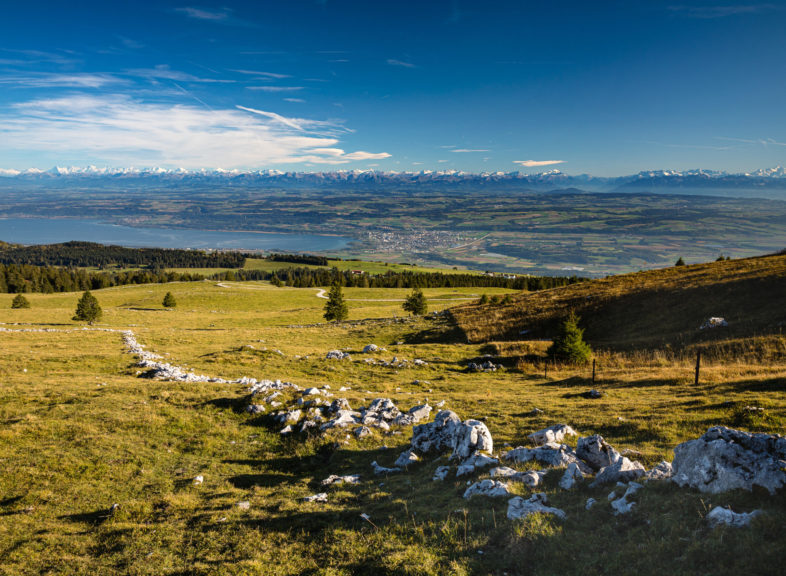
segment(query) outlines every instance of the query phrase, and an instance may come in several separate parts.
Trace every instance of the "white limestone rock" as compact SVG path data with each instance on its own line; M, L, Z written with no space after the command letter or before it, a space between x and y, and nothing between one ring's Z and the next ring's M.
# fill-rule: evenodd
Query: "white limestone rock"
M483 422L476 420L468 420L455 426L453 433L452 444L453 451L451 459L464 461L476 452L482 452L491 453L493 450L493 440L490 432Z
M757 510L747 513L736 513L729 509L717 506L707 514L706 518L711 528L715 528L719 526L724 525L735 527L745 527L749 525L752 519L762 514L763 510Z
M335 475L331 475L327 478L321 481L321 485L325 486L347 484L358 484L360 481L360 475L347 475L343 476Z
M736 489L752 490L753 486L763 487L773 494L786 483L786 473L782 464L786 457L786 437L776 434L754 434L719 426L710 428L702 437L678 445L674 450L675 456L672 463L673 471L673 481L681 486L690 486L703 492L718 493Z
M463 496L466 500L478 495L492 497L500 497L509 495L508 485L502 482L488 479L483 480L475 483L466 489Z
M560 487L565 490L571 490L576 484L584 479L584 475L579 467L578 463L574 462L569 464L559 483Z
M640 463L636 461L632 461L625 457L620 457L620 459L613 464L601 469L596 476L594 481L590 486L597 486L614 482L627 482L642 477L646 472L644 466Z
M542 445L554 443L562 443L566 437L577 435L576 431L566 424L557 424L541 430L540 430L529 435L528 437L535 445Z
M437 413L433 421L429 423L418 425L413 428L413 435L411 443L412 447L418 452L422 454L433 453L440 453L452 448L454 431L461 421L457 414L448 410L443 410Z
M419 461L419 457L415 453L413 450L409 449L401 453L393 465L400 468L404 468Z
M593 436L579 438L577 443L576 454L579 458L596 471L611 465L619 461L622 457L612 446L605 442L602 436L598 435L591 435Z
M402 471L402 469L397 467L395 468L390 468L379 465L376 461L371 463L373 471L375 475L380 475L393 473L397 473Z
M328 503L328 498L327 493L318 493L313 495L302 498L304 502L317 503Z
M672 464L666 461L662 461L652 469L646 472L645 476L647 480L663 480L671 478L673 474Z
M444 481L449 473L450 471L450 466L445 465L437 467L432 478L433 481Z
M559 509L548 506L548 501L545 493L536 493L526 500L519 496L513 498L508 502L507 516L510 520L515 520L524 518L533 513L552 514L563 520L566 516L565 512Z

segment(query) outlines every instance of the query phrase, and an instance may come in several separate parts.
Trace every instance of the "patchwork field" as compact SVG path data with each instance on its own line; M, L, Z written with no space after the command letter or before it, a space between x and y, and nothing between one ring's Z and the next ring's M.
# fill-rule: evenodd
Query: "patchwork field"
M436 467L448 464L447 456L424 459L400 473L374 476L372 461L389 468L410 443L411 427L394 427L359 440L348 430L282 436L273 416L245 412L252 400L247 384L220 382L174 382L143 378L119 331L130 330L141 344L174 365L229 380L250 376L328 390L357 409L377 398L389 398L403 411L427 402L485 422L494 439L494 455L527 442L527 434L563 421L585 436L595 433L649 469L662 460L672 460L672 448L718 424L751 431L782 432L786 418L786 357L783 337L770 335L767 356L745 355L711 359L694 386L692 361L659 353L598 351L598 379L592 384L590 369L550 366L544 376L542 357L548 342L468 344L444 314L411 320L400 308L408 289L345 289L351 315L345 324L324 324L318 289L276 288L264 283L198 283L118 287L94 292L105 314L93 327L71 321L79 294L28 295L31 309L10 310L10 294L0 311L0 574L327 574L587 574L667 572L677 574L779 574L786 547L786 501L763 490L710 495L666 482L647 482L630 514L615 516L606 498L615 486L592 487L586 482L568 492L558 486L563 471L548 472L538 489L568 515L564 521L541 513L516 522L506 519L507 498L462 497L469 482L488 477L487 470L462 478L431 481ZM705 516L715 505L765 512L746 528L709 528ZM424 289L432 312L507 290L468 289ZM331 475L360 474L360 483L322 488L321 481ZM501 365L495 372L468 373L465 366L476 359ZM351 353L352 360L326 360L326 353L336 348ZM167 290L174 294L178 307L168 311L160 305ZM328 503L303 502L304 497L327 491ZM533 490L513 482L510 491L528 498ZM362 361L372 358L389 363L395 357L409 361L395 366ZM293 403L300 395L284 389L281 404ZM386 350L364 354L361 349L372 342ZM520 471L541 467L531 462L512 466ZM592 387L604 393L599 400L586 397ZM590 496L599 502L591 510L584 509Z

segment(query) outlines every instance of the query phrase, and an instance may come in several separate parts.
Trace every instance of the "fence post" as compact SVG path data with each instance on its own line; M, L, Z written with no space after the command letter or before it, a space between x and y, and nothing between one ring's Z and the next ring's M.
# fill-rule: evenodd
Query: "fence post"
M548 366L547 361L544 361L544 379L547 379L548 377Z
M596 360L597 359L593 358L592 365L592 383L595 384L596 376Z
M699 380L700 370L701 356L701 352L699 349L697 352L695 371L695 380L694 384L698 386Z

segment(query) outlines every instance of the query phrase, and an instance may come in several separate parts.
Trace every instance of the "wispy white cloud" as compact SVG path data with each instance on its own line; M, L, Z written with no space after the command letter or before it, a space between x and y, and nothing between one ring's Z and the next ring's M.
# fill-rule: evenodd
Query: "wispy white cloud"
M772 138L757 138L753 139L745 138L721 137L717 137L718 140L737 142L741 143L750 144L760 145L766 148L770 145L779 146L786 146L786 142L780 142Z
M535 167L553 165L563 163L567 161L561 160L544 160L540 161L532 160L522 160L520 161L513 161L513 163L518 164L525 167Z
M111 74L93 73L71 73L67 74L55 73L46 73L30 74L0 76L0 85L34 88L101 88L111 84L122 84L128 82Z
M232 14L231 10L225 8L219 9L196 7L182 7L173 9L177 12L184 14L190 18L217 22L223 22L228 20Z
M717 5L695 6L678 5L668 6L667 10L678 15L690 18L703 19L714 19L743 14L755 14L771 12L779 8L772 4L737 4L735 5Z
M303 90L303 86L249 86L245 89L256 91L260 91L273 93L284 92L290 92Z
M307 101L306 100L299 98L284 98L283 100L288 102L295 103L304 103Z
M472 153L489 152L489 149L457 149L459 148L450 150L451 152L456 153Z
M153 68L135 69L126 70L126 74L151 80L169 80L179 82L206 83L234 83L234 80L205 78L195 76L191 74L176 70L171 69L168 65L158 65Z
M359 151L347 153L339 147L341 135L348 130L338 123L285 117L275 113L246 107L212 110L194 105L169 105L145 102L125 96L80 94L18 103L0 113L0 156L23 153L57 159L65 163L87 163L120 166L180 166L186 168L260 168L286 164L309 163L338 165L360 160L387 158L390 154Z
M291 75L278 73L240 69L231 69L230 71L245 75L274 79L282 79L291 78Z
M396 59L387 59L387 64L393 66L403 67L408 68L418 68L415 64L408 62Z

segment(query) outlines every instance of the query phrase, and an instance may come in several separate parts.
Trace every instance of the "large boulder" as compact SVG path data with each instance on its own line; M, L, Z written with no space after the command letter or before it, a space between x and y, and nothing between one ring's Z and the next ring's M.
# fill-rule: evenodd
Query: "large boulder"
M673 473L673 481L681 486L690 486L703 492L718 493L736 489L752 490L753 486L760 486L768 490L771 494L786 484L786 473L783 468L783 462L786 458L786 437L775 434L754 434L722 427L713 427L698 439L682 443L674 448Z
M615 463L621 458L621 455L599 435L591 435L593 436L579 438L577 442L576 455L594 470L599 470Z
M413 427L413 435L411 443L412 447L420 453L441 453L453 447L453 434L455 429L461 422L460 418L454 412L447 410L439 411L432 422Z
M452 444L453 452L450 459L465 460L477 452L482 452L491 453L493 450L493 441L490 432L484 423L480 421L470 419L455 426L453 431Z

